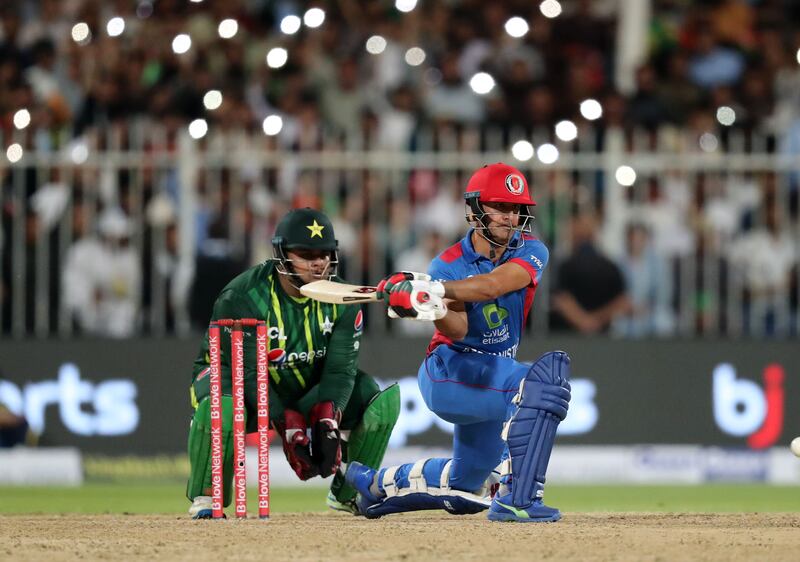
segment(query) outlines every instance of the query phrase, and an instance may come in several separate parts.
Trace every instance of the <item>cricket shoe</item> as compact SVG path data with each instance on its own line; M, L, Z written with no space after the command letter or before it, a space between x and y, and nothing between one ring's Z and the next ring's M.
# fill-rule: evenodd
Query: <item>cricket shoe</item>
M512 494L509 493L502 496L493 498L488 514L488 520L495 521L534 522L553 522L558 521L561 517L561 512L557 509L546 506L541 499L537 498L528 506L524 508L520 508L513 505L512 500Z
M360 515L355 499L344 502L337 500L333 493L329 491L326 499L326 503L329 508L338 511L349 513L355 515Z
M345 477L346 482L358 491L356 502L358 513L369 518L377 518L381 516L370 515L369 508L381 503L384 500L374 495L371 489L377 471L363 464L354 461L348 464Z
M378 503L383 499L374 495L371 489L377 471L367 466L355 461L348 464L347 470L345 475L345 479L347 483L357 490L364 500L371 504Z
M209 496L198 496L195 497L191 506L189 509L189 513L192 519L212 519L212 498Z

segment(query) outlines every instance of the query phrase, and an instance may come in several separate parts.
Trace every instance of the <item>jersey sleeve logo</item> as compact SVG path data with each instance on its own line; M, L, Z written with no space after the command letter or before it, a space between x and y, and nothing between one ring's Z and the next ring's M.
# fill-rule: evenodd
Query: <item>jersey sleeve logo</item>
M508 174L505 179L505 185L508 191L514 195L521 195L524 190L524 182L522 178L518 175L514 174Z

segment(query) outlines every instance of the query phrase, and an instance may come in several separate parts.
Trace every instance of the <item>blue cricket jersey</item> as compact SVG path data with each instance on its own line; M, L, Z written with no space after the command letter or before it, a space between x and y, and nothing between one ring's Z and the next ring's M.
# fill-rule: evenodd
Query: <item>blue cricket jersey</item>
M519 248L506 250L497 264L475 251L471 239L474 229L470 230L463 239L438 255L431 263L428 272L434 280L445 281L458 280L489 272L508 262L514 262L525 268L531 276L531 282L528 286L490 301L465 303L465 307L468 317L468 331L465 338L455 342L437 330L428 348L429 353L439 345L446 344L458 350L476 352L515 358L526 319L532 305L536 289L543 270L547 265L549 254L547 247L539 240L527 235L523 235L524 242Z

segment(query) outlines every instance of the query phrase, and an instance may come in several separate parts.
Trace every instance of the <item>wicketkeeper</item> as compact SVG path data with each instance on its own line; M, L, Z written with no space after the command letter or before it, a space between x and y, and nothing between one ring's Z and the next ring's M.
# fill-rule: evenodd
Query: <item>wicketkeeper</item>
M281 437L286 458L299 479L334 476L326 502L331 508L355 513L355 490L345 483L339 463L354 461L377 468L382 460L400 409L400 390L395 384L382 392L371 376L356 368L363 325L363 315L359 306L322 303L302 296L298 287L315 280L337 278L338 246L330 220L321 212L307 208L290 211L278 225L273 240L274 258L247 270L234 279L222 290L214 305L212 319L261 318L267 322L269 342L269 403L271 424ZM206 333L194 366L190 400L195 410L189 433L188 448L191 472L187 486L187 498L193 502L189 512L194 519L211 517L211 469L208 337ZM230 328L221 329L221 348L225 506L230 504L233 467ZM246 418L248 432L256 431L256 351L254 330L245 329L244 345Z

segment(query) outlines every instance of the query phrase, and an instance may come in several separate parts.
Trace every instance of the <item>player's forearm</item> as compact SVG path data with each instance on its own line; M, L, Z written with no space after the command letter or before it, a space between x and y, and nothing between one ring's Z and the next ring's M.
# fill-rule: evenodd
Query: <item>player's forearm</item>
M449 309L445 317L434 322L437 329L444 335L454 341L458 341L466 337L468 330L468 324L467 317L465 313Z
M445 292L443 297L462 302L479 302L496 299L506 293L498 280L492 276L487 274L483 274L466 279L454 281L448 281L443 283Z
M336 328L329 343L324 367L320 377L319 390L320 401L333 401L338 410L343 410L349 401L354 387L358 361L358 347L360 343L360 336L350 328L354 325L349 320Z
M319 385L319 398L321 402L328 401L332 401L338 411L343 411L351 397L355 381L355 368L349 371L336 371L324 373Z

